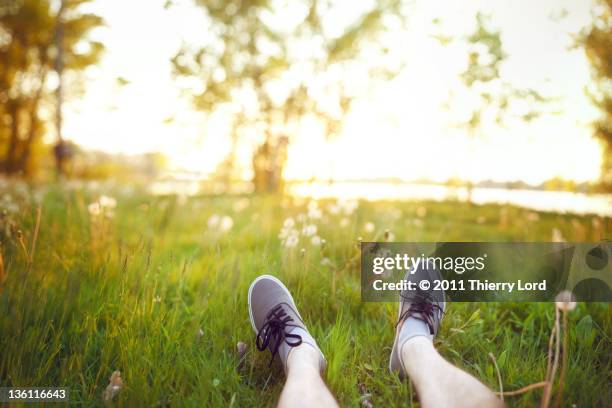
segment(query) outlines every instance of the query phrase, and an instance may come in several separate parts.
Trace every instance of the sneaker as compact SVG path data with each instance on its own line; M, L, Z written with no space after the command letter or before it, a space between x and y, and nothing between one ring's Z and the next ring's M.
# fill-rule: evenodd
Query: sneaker
M396 324L396 333L390 359L389 367L391 371L399 373L401 379L406 377L406 371L400 355L402 347L407 341L416 336L424 336L433 339L437 334L445 310L444 291L431 289L434 281L442 278L437 270L420 268L412 275L409 271L403 279L416 282L418 289L420 280L428 280L431 284L428 290L417 289L411 291L405 290L400 293L398 320Z
M256 335L256 346L259 351L269 350L272 354L270 366L278 355L286 372L288 356L292 349L302 344L307 344L319 351L320 359L319 369L324 372L326 364L324 357L316 342L307 329L298 311L294 301L289 291L281 281L271 275L262 275L254 280L249 289L248 295L249 313L251 323Z

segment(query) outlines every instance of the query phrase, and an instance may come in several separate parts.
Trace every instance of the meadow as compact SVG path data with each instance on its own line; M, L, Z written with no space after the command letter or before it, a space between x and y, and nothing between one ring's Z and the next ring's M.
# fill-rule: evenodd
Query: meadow
M610 230L611 220L594 216L561 215L498 205L477 206L459 202L317 201L279 196L154 196L139 188L71 185L39 187L5 184L0 192L0 248L4 266L0 280L0 386L67 386L74 405L104 406L103 395L115 370L121 371L122 382L110 404L121 406L274 406L285 378L279 363L268 369L269 354L257 353L247 311L247 289L254 278L263 273L279 276L291 290L302 314L328 360L327 383L342 406L419 406L413 388L387 371L398 305L391 303L365 303L360 301L359 240L432 241L590 241L602 239ZM553 303L452 303L435 343L444 357L499 391L499 380L491 354L496 360L504 390L515 390L545 379L549 337L556 313ZM561 406L612 406L612 308L604 303L581 304L569 314L569 358ZM510 406L525 407L539 405L541 388L505 399Z

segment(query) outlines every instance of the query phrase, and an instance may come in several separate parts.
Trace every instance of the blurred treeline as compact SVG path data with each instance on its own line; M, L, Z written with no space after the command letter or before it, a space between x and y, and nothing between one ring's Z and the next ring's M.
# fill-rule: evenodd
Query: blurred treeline
M18 174L30 177L51 152L66 156L71 149L69 145L63 144L57 131L61 124L62 89L68 98L83 90L80 73L86 68L98 62L104 49L103 44L92 40L88 35L92 30L103 25L101 17L90 13L82 12L83 6L92 0L2 0L0 4L0 165L3 172L9 175ZM49 147L55 144L56 149Z
M399 0L387 0L361 4L355 18L329 19L337 9L334 1L297 0L289 6L270 0L195 0L195 4L205 12L209 35L204 39L185 43L172 59L174 77L197 109L210 115L231 105L231 151L219 167L217 176L228 181L235 179L237 173L236 152L240 143L254 130L262 138L253 151L251 164L255 189L259 191L275 191L281 189L287 147L304 120L315 120L330 138L340 133L344 117L357 97L356 82L368 83L373 78L390 79L401 71L403 61L393 57L384 35L391 30L402 30L410 13L410 3ZM112 175L114 169L124 169L121 164L87 169L87 155L62 138L62 102L80 95L86 87L82 74L86 68L99 62L105 46L92 38L91 33L104 25L102 18L87 11L94 0L0 0L0 169L4 174L32 177L37 171L55 168L57 173L69 173L75 177L103 177ZM521 115L522 120L529 121L541 115L546 99L533 90L513 88L499 81L499 66L505 58L500 33L487 27L486 19L479 14L473 36L464 40L473 45L468 67L462 78L467 88L478 93L478 103L464 127L470 135L478 136L482 131L482 122L487 116L502 121L514 99L527 99L532 107ZM601 0L594 12L595 21L577 40L578 46L584 47L592 63L596 86L589 90L602 115L593 130L604 146L602 185L612 190L612 0ZM173 8L184 0L167 0L166 7ZM104 159L112 162L116 158L109 156ZM161 163L158 156L151 163Z
M594 101L601 111L601 117L595 124L595 135L602 143L604 158L603 156L601 186L606 191L612 191L612 0L600 0L598 8L595 12L595 20L592 26L586 31L581 39L592 65L594 78L597 84L596 88L589 90Z

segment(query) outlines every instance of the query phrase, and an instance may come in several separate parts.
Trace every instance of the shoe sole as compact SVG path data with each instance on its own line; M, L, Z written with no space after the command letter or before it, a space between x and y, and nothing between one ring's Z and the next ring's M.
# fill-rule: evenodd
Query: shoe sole
M286 286L277 278L271 275L261 275L253 281L249 288L248 295L249 316L252 327L255 333L259 332L255 325L254 319L252 313L251 301L252 297L252 291L256 283L264 279L269 279L273 281L286 291L292 303L292 305L299 318L303 321L303 320L298 310L295 302L290 292Z
M396 332L392 349L389 364L389 368L392 373L399 373L400 379L404 379L406 374L405 375L404 369L401 362L401 358L399 357L397 347L398 349L398 341L399 337L398 328L396 328ZM398 312L398 316L396 320L397 322L401 315L402 306L402 302L400 301Z

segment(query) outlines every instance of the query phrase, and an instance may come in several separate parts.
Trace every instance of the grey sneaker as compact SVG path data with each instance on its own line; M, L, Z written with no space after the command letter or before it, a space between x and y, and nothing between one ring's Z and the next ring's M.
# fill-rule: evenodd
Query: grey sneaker
M270 275L262 275L255 279L251 285L248 294L249 314L251 323L256 335L256 346L260 352L269 349L272 354L270 366L278 354L286 373L288 356L292 349L302 344L308 344L317 350L320 356L320 362L319 367L322 372L325 368L326 362L316 342L307 329L298 311L290 292L280 280Z
M424 336L432 339L438 332L445 309L444 290L433 290L435 280L440 280L441 276L437 270L420 268L412 275L409 270L404 279L415 282L418 289L420 280L426 280L430 282L430 286L428 290L417 289L412 291L405 290L400 293L398 320L396 324L396 333L390 359L389 367L391 371L399 373L401 379L406 377L406 371L400 355L402 347L407 341L416 336ZM410 318L418 319L419 323L413 320L406 321Z

